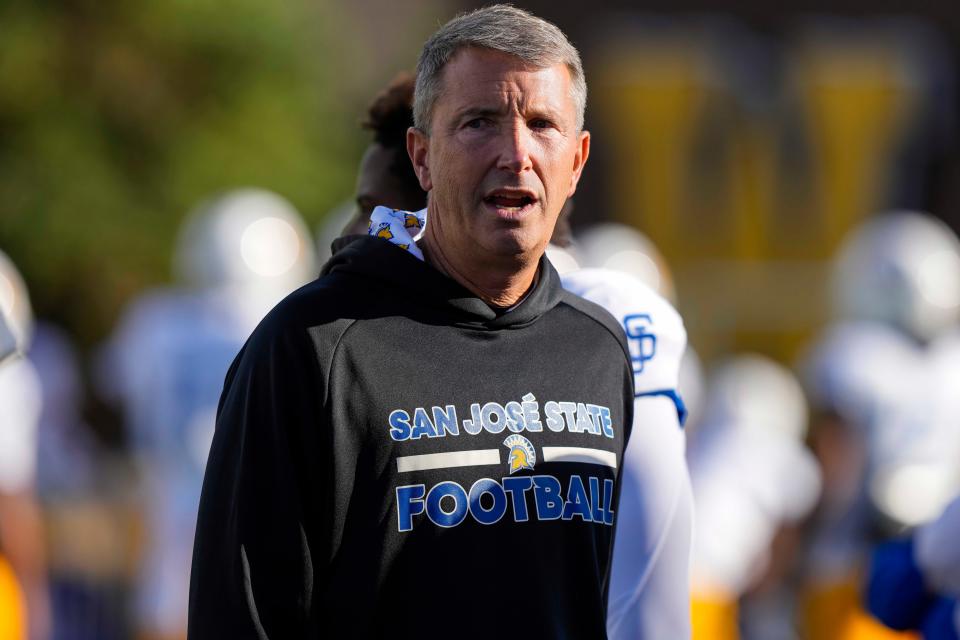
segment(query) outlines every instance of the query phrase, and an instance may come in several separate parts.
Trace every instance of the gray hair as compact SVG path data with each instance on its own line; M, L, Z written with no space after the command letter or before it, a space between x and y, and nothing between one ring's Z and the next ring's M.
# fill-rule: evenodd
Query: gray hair
M441 89L443 68L456 52L465 47L478 47L499 51L519 58L534 68L540 69L563 63L567 66L571 77L571 92L577 114L577 131L582 130L587 96L586 82L581 60L577 50L558 27L523 10L506 4L497 4L459 15L444 25L427 40L419 57L414 98L414 121L417 128L429 134L433 108Z

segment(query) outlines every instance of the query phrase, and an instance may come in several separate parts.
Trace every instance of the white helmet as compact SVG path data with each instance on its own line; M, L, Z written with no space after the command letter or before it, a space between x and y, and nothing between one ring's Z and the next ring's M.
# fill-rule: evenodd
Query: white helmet
M846 239L835 262L832 284L833 305L839 316L846 319L881 321L893 325L922 340L928 340L960 319L960 242L947 224L927 214L908 211L897 211L883 214L868 220Z
M232 191L201 205L188 218L181 229L175 253L175 272L182 281L200 288L233 287L290 291L316 276L315 252L309 231L295 208L279 195L260 189L247 188Z
M24 353L28 349L33 331L33 314L26 285L22 277L14 264L4 252L0 251L0 317L0 324L5 324L8 331L4 331L0 327L0 355L5 351L15 350ZM11 337L13 342L12 350L9 344ZM6 342L2 334L7 334Z
M592 226L576 236L574 246L581 259L582 266L604 268L627 273L637 278L668 300L675 303L675 292L672 276L666 262L660 252L647 236L632 227L617 223L603 223Z
M802 388L794 375L783 366L764 356L756 354L747 354L734 357L722 363L708 381L708 391L704 413L704 419L712 424L719 423L741 430L780 436L796 441L803 441L807 430L808 411Z

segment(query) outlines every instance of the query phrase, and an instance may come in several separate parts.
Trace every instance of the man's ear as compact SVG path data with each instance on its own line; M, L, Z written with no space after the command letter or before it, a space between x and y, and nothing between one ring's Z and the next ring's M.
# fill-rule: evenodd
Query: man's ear
M429 164L429 136L418 128L414 127L410 127L407 131L407 136L406 140L407 152L409 156L421 187L425 191L429 192L432 188L432 181Z
M574 159L573 171L571 179L570 189L568 193L568 198L574 194L584 167L589 156L590 146L590 133L584 130L579 135L577 149Z

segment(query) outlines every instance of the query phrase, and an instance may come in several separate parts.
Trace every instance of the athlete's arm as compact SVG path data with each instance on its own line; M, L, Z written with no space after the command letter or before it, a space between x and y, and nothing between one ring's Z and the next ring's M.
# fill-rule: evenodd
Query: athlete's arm
M691 486L684 455L684 438L675 404L671 398L663 395L649 395L636 398L634 427L624 456L621 496L617 515L614 554L607 623L608 636L613 640L672 638L682 639L691 637L689 572L693 511Z

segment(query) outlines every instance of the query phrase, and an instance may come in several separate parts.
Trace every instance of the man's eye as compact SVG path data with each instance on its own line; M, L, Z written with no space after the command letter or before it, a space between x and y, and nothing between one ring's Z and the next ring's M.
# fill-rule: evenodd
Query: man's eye
M529 124L530 127L534 129L542 129L549 128L553 125L549 120L543 119L533 119Z
M468 121L465 125L466 128L477 129L483 128L489 124L489 120L486 118L475 118Z

